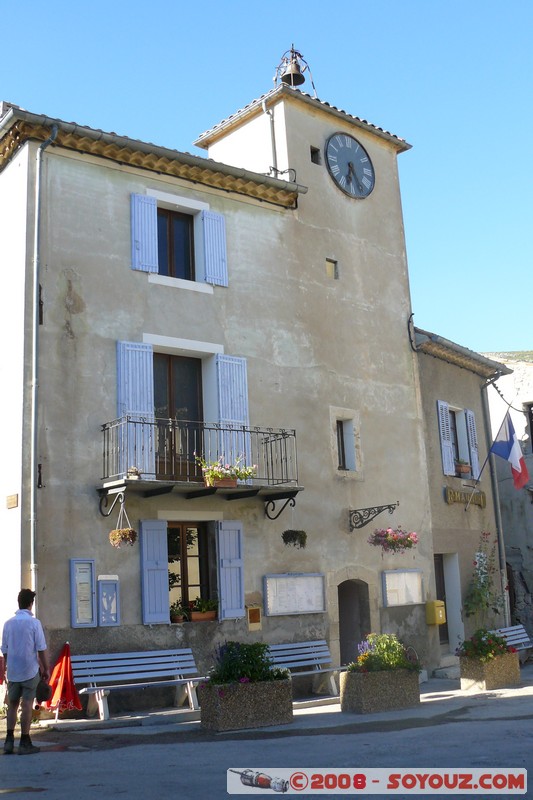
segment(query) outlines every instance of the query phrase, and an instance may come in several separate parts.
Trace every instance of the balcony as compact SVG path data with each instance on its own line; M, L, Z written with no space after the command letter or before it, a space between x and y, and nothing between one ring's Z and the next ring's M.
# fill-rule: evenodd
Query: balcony
M167 419L148 418L131 415L123 417L103 425L103 466L102 487L98 490L102 498L126 489L148 497L173 491L191 499L212 494L222 494L228 499L239 499L261 495L269 504L278 499L292 500L301 489L298 485L296 434L292 429L261 428ZM215 462L222 458L225 463L233 463L240 456L244 465L256 465L255 477L239 482L236 488L205 487L202 472L196 461L196 455L208 462ZM138 475L127 474L132 467L137 469Z

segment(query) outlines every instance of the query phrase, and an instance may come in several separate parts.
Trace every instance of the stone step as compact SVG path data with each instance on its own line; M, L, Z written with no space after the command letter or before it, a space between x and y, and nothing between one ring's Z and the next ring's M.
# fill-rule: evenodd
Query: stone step
M454 679L460 679L460 669L459 664L455 664L438 668L433 671L433 678Z
M459 663L459 657L452 653L442 653L440 659L440 663L439 668L441 668L458 665Z

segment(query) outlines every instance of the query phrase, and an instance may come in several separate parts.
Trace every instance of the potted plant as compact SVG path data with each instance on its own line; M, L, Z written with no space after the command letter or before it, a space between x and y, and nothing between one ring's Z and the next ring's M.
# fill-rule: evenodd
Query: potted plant
M470 463L462 459L455 459L455 468L456 476L458 476L470 474L471 470L471 466Z
M209 730L222 731L285 724L291 722L293 716L291 679L288 671L274 667L268 653L268 645L262 642L244 643L230 641L218 648L214 667L207 681L200 684L198 689L201 712L201 726Z
M340 674L340 690L341 712L371 713L408 708L420 703L419 678L420 666L417 659L408 658L405 647L394 634L370 634L358 646L359 655L355 661L349 664L346 671Z
M213 599L206 599L198 597L190 603L190 617L191 621L201 621L216 620L218 608L218 601Z
M418 535L414 532L409 532L405 531L399 526L395 529L390 527L385 529L376 529L367 541L370 545L381 547L384 552L400 553L413 548L418 544Z
M455 653L459 656L460 665L461 689L466 691L471 690L491 690L520 684L520 668L518 651L513 646L508 646L504 638L484 628L480 628L467 640L463 641Z
M237 480L244 480L254 477L257 468L255 465L251 466L246 466L243 462L244 456L239 456L232 464L225 461L224 456L221 456L217 461L207 462L201 457L195 456L196 461L201 468L204 480L205 486L223 486L230 487L237 486Z
M282 538L286 546L291 545L295 547L304 548L306 547L307 535L306 531L302 530L295 530L287 529L282 534Z
M171 623L181 623L188 619L189 609L185 606L181 600L177 600L170 605L170 619Z
M141 475L141 472L138 467L132 466L128 468L127 473L127 478L130 480L134 480L139 479Z
M137 533L133 528L129 527L130 528L121 528L113 529L109 534L109 540L112 546L116 548L120 548L122 544L128 544L133 546L137 539Z

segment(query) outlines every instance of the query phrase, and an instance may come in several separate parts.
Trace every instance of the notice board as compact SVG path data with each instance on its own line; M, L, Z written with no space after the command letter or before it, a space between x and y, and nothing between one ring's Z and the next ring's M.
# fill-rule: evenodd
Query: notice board
M320 573L287 573L265 575L263 579L264 587L264 612L266 616L312 613L325 612L325 590L324 575Z

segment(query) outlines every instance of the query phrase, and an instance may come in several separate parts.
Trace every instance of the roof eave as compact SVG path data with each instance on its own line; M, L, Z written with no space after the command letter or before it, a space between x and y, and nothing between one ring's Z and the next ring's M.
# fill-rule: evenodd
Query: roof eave
M12 106L0 120L0 171L16 149L27 139L44 140L54 125L58 127L57 145L159 172L168 172L182 178L251 196L289 208L296 206L298 195L308 192L305 186L218 162L213 160L119 135L38 114ZM13 141L8 141L11 134Z
M206 149L232 129L236 127L245 119L258 114L263 106L269 107L278 102L283 97L305 103L332 115L385 140L395 148L398 153L405 152L413 146L399 137L367 121L354 116L345 111L309 95L296 88L281 84L269 92L253 101L246 106L200 135L194 142L195 146Z
M416 350L432 356L446 362L468 370L486 379L495 379L502 375L510 374L514 371L501 363L492 360L476 352L464 347L436 334L414 327Z

